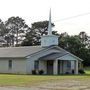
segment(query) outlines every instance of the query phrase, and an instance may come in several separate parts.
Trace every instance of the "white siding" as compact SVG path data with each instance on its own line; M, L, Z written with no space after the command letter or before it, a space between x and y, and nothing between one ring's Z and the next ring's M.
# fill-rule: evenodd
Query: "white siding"
M54 45L58 45L58 36L52 35L44 35L46 36L42 36L41 39L41 46L49 46Z
M24 59L13 59L9 58L11 59L7 58L9 59L0 59L0 73L9 73L22 74L26 74L26 60ZM12 60L12 69L9 69L8 62L10 60Z
M28 74L32 74L32 70L34 70L34 61L39 59L41 57L49 54L53 52L59 52L61 51L57 50L52 49L52 50L47 51L43 52L45 51L39 52L36 54L30 57L29 55L27 58L27 66L26 64L27 68L27 72ZM45 66L42 65L41 64L40 69L41 67L42 66L42 68ZM40 65L40 64L39 63L39 65ZM45 69L44 68L44 70L45 70ZM45 71L45 73L46 73L46 72Z
M13 62L12 73L25 74L26 72L26 60L24 59L14 59Z
M1 60L0 61L0 73L8 73L9 72L8 67L8 60L3 59Z
M64 60L72 60L70 61L74 60L77 60L75 57L69 54L65 55L57 59Z
M27 74L32 74L32 70L34 70L34 63L35 59L29 58L27 59L26 70Z

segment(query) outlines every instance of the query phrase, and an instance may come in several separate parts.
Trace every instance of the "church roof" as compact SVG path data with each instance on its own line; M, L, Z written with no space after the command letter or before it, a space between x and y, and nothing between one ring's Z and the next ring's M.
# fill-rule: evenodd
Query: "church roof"
M42 50L44 49L46 49L40 46L25 46L23 47L8 47L0 48L0 58L8 58L13 57L11 58L21 57L25 57L32 54Z
M55 48L59 50L59 52L53 52L50 54L44 56L38 59L40 60L44 59L42 60L53 60L66 55L68 54L71 55L79 60L83 61L83 60L76 56L72 54L61 48L57 46L42 47L40 46L25 46L23 47L6 47L0 48L0 58L24 58L30 55L32 55L41 51L52 49L52 51L54 47Z
M38 59L41 60L54 60L67 54L69 53L65 52L60 52L58 53L52 53L48 55L44 56Z

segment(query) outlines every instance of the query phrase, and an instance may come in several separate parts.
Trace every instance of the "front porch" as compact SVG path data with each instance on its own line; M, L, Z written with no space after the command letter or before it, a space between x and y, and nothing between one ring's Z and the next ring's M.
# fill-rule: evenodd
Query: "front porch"
M64 74L78 74L78 60L69 60L71 61L67 60L39 60L39 64L38 68L39 70L43 70L44 72L44 74L52 75L55 74L53 75Z
M36 60L36 64L34 64L34 66L35 68L33 69L38 70L43 70L44 72L44 74L52 75L65 74L78 74L78 70L82 68L81 66L82 60L75 56L69 53L62 52L64 53L60 52L58 53L52 53L41 57Z

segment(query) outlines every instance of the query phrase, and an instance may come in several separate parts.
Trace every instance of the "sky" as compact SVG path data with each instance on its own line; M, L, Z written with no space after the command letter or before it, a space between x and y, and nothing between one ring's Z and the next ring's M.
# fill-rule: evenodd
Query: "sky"
M30 24L34 22L48 20L49 16L49 11L51 7L52 17L52 21L55 25L55 28L52 29L55 30L59 32L60 33L66 32L70 35L73 35L78 34L82 31L85 31L89 36L90 34L90 0L0 0L0 18L4 21L6 21L9 17L16 16L22 17L28 25L32 25Z

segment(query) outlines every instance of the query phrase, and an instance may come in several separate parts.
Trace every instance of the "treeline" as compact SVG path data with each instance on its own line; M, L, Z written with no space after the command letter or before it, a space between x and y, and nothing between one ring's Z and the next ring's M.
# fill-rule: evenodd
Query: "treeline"
M23 19L20 17L10 17L7 21L3 22L0 18L0 46L3 47L9 47L13 46L11 47L20 46L27 46L40 45L41 40L41 36L47 34L48 22L49 21L45 21L35 22L31 24L31 27L26 24L24 19ZM65 32L60 34L56 31L53 31L52 33L59 36L59 46L66 50L83 59L84 60L83 62L85 66L89 66L90 64L90 37L85 33L87 32L81 32L77 35L70 36L69 34ZM54 23L52 23L52 27L56 26L54 24Z

